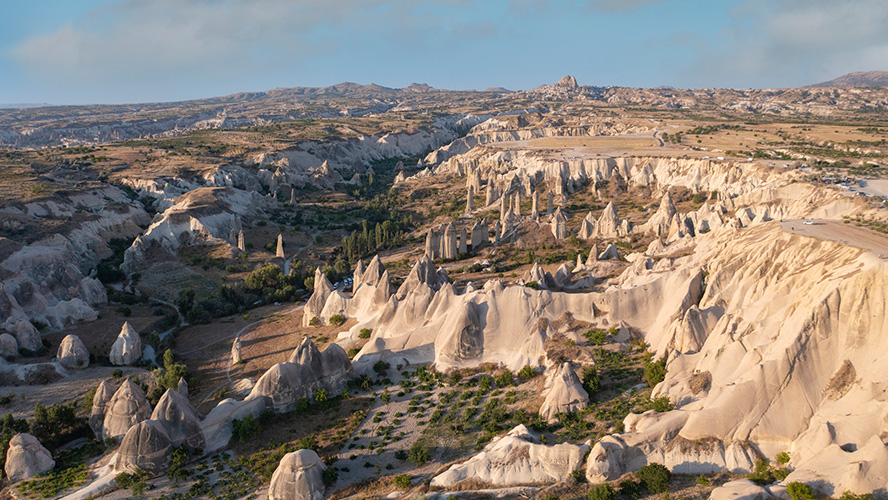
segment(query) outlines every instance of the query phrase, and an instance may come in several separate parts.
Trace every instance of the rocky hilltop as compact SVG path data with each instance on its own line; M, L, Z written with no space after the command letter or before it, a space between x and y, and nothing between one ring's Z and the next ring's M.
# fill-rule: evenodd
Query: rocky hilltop
M854 87L884 87L888 86L888 72L884 71L871 71L867 72L855 72L847 74L831 80L815 84L809 85L809 87L827 87L831 88Z

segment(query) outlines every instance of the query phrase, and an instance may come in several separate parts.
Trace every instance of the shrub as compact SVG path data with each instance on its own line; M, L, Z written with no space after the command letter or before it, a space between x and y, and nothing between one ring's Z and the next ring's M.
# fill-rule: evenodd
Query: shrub
M651 399L650 405L652 409L661 413L670 411L674 409L674 407L668 397L669 396L663 396Z
M650 387L654 387L665 379L666 371L666 359L664 358L654 362L646 362L644 368L644 378Z
M143 494L146 486L146 480L148 476L148 473L141 469L137 469L132 473L122 472L115 477L115 483L121 488L126 489L130 489L134 497L138 497Z
M586 332L584 335L589 342L594 345L603 345L606 341L608 332L602 329L593 328Z
M254 419L253 415L250 414L242 419L237 419L233 420L233 435L238 438L241 442L246 442L255 436L259 431L259 422Z
M590 489L587 495L588 500L612 500L616 497L616 493L613 488L609 483L601 483Z
M411 483L411 477L407 474L399 474L394 477L394 485L398 488L402 489L406 489L410 487Z
M512 372L508 370L504 371L504 372L497 376L495 380L498 387L502 388L514 385L514 378Z
M321 326L321 319L318 317L314 317L310 320L309 325L311 326L313 326L318 327L316 326Z
M701 474L696 479L696 483L701 486L706 487L710 485L710 480Z
M300 438L296 443L299 449L308 449L312 450L316 452L319 451L319 444L317 439L315 435L310 435Z
M347 356L351 359L352 359L359 353L360 349L356 348L350 348L347 352Z
M492 389L493 378L488 375L481 375L479 382L479 390L484 393L488 392Z
M855 494L849 491L845 491L838 500L873 500L873 495L868 493L862 494Z
M640 489L640 483L637 481L629 480L625 480L620 483L618 493L623 497L631 499L635 499L639 498L641 492Z
M335 467L328 467L322 474L322 479L324 483L328 487L336 483L338 479L339 473L338 469Z
M324 402L328 400L328 395L326 390L322 388L318 388L315 393L314 398L315 402Z
M788 493L793 500L813 500L814 496L813 488L807 484L799 482L792 482L787 485L786 489L787 495Z
M644 485L647 490L653 494L667 492L671 478L671 472L663 465L655 463L651 463L642 467L636 474L639 479Z
M359 331L358 339L366 339L370 338L371 332L371 330L367 328L364 328Z
M529 365L525 365L518 373L519 378L525 379L530 379L536 376L537 374L533 367Z
M785 465L789 463L790 459L790 455L786 452L782 452L777 455L776 459L778 464L783 465Z
M390 368L390 364L380 360L373 365L373 370L380 376L384 376L387 374L387 370Z
M593 365L584 367L582 371L583 383L584 388L590 397L594 396L599 391L601 386L596 367Z
M72 402L68 404L54 404L48 407L39 403L35 404L33 418L30 424L30 433L36 437L44 446L51 450L59 446L75 435L82 434L86 427L86 420L77 416L77 404Z
M338 326L344 323L347 320L341 315L337 314L332 316L331 316L329 320L329 324L334 326Z
M409 461L416 465L422 465L430 460L430 452L428 448L424 445L418 441L411 446L408 452L408 457Z

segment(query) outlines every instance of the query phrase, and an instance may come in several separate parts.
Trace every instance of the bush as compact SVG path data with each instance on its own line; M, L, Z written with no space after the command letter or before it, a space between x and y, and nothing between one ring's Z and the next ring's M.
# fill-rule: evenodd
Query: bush
M696 483L701 486L706 487L710 485L710 480L701 474L696 479Z
M530 379L536 376L537 372L529 365L525 365L518 373L518 377L522 379Z
M637 481L629 480L625 480L620 483L619 488L619 494L623 497L631 499L635 499L639 498L641 493L640 488L640 483Z
M778 464L783 465L785 465L789 463L790 459L790 455L786 452L782 452L777 455L776 459Z
M616 493L613 488L609 483L604 483L597 485L590 490L587 495L588 500L612 500L616 497Z
M369 339L371 334L371 330L367 328L364 328L360 330L358 337L360 339Z
M233 420L233 436L237 438L242 442L245 442L251 439L259 433L259 422L254 419L253 415L248 415L242 419L237 419Z
M133 496L138 497L144 493L146 486L146 480L148 476L148 473L141 469L137 469L132 473L122 472L115 477L115 483L121 488L126 489L130 489Z
M329 318L329 324L334 326L338 326L344 323L346 320L342 315L336 314Z
M594 396L601 388L600 380L595 366L585 366L582 371L583 383L584 388L590 397Z
M339 473L338 469L335 467L328 467L322 474L322 479L325 485L329 487L336 483L338 479Z
M654 387L665 379L666 371L666 359L664 358L654 362L646 362L644 368L644 378L650 387Z
M638 478L649 492L656 494L667 492L671 478L671 472L663 465L655 463L651 463L642 467L636 474Z
M845 491L838 500L873 500L873 495L868 493L862 494L855 494L849 491Z
M650 407L654 410L662 413L670 411L674 409L674 407L668 397L669 396L661 396L650 400Z
M420 465L424 464L430 460L430 452L428 448L421 443L417 441L411 447L408 452L408 457L409 461L416 465Z
M86 419L77 416L77 404L72 402L68 404L54 404L48 407L38 402L34 408L34 417L30 424L30 433L36 437L41 443L51 451L74 437L84 433L87 428Z
M380 376L384 376L387 374L387 370L390 368L390 364L381 360L379 360L373 365L373 369L375 373Z
M502 373L496 377L495 382L498 387L503 388L514 385L514 378L512 372L507 370Z
M326 390L322 388L318 388L315 393L314 396L314 400L317 402L324 402L328 400L328 395Z
M586 332L584 335L591 344L599 346L605 344L607 338L608 332L602 329L593 328Z
M309 325L311 326L313 326L318 327L316 326L321 326L321 321L319 317L314 317L310 320Z
M360 349L356 348L351 348L347 351L347 355L349 359L352 359L359 353Z
M814 496L813 488L807 484L799 482L792 482L787 485L786 489L787 495L788 493L793 500L813 500Z
M398 488L402 489L406 489L410 487L411 483L411 477L407 474L399 474L394 477L394 485Z

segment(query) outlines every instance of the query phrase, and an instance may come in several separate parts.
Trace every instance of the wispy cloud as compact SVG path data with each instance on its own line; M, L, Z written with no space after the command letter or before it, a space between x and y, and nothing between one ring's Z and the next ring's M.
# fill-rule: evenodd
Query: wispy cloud
M291 64L302 56L319 56L329 51L346 51L361 37L416 37L416 43L422 43L421 35L435 29L448 30L455 36L473 36L490 32L492 27L483 23L464 25L442 22L430 25L429 15L421 15L421 9L428 4L459 6L463 0L335 0L123 0L94 12L53 32L24 39L10 50L10 55L26 72L37 77L65 77L98 82L110 79L122 82L149 79L160 81L166 78L220 78L239 73L271 70L283 63Z
M841 2L822 0L746 0L734 10L734 22L723 30L720 36L713 40L700 40L698 48L700 57L690 73L699 80L714 82L722 86L791 86L808 84L832 78L848 72L885 69L888 65L888 4L882 0L848 0Z

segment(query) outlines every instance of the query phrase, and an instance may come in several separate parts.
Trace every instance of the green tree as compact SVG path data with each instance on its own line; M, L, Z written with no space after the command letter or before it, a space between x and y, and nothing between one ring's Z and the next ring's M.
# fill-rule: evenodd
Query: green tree
M666 359L664 358L657 361L650 361L645 363L644 370L644 378L650 387L654 387L665 379L666 371Z
M807 484L799 482L790 482L786 488L786 493L794 500L813 500L814 496L813 488Z
M667 467L657 463L652 463L642 467L636 474L638 478L644 485L648 491L655 494L659 493L663 493L667 491L671 480L671 473Z
M420 442L416 441L411 447L408 452L408 459L415 465L420 465L424 464L430 460L430 452L428 448Z
M587 495L588 500L612 500L616 497L616 493L610 483L603 483L597 485L590 489Z
M583 368L582 374L583 378L583 387L591 398L600 391L601 385L598 373L596 368L594 365L590 365Z

